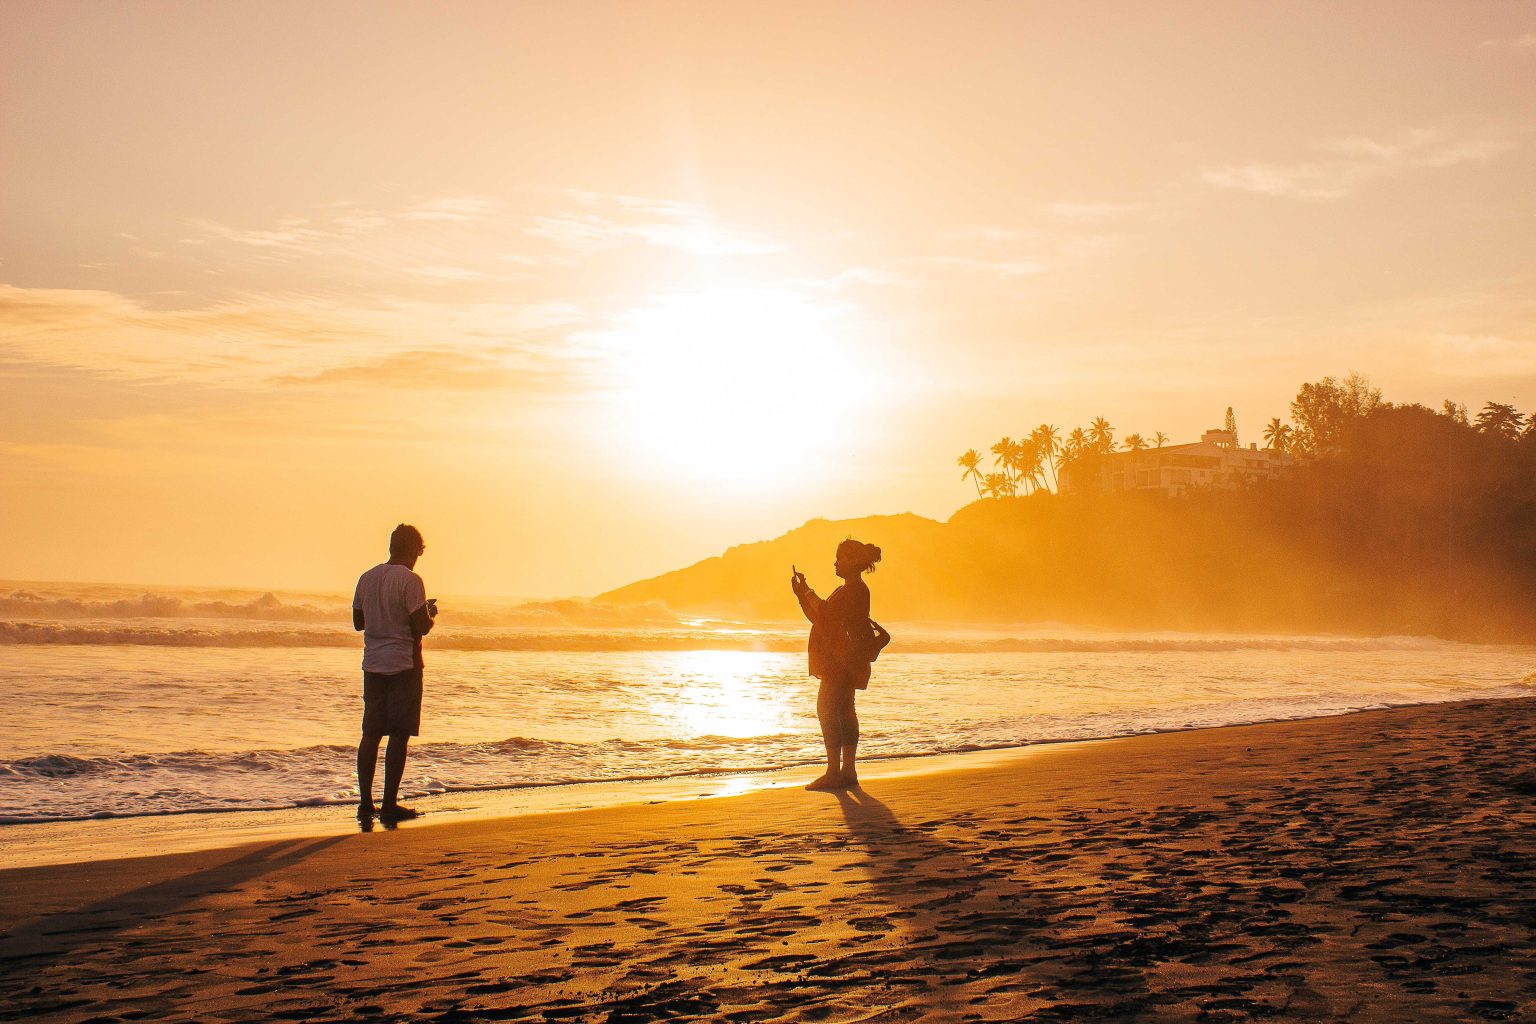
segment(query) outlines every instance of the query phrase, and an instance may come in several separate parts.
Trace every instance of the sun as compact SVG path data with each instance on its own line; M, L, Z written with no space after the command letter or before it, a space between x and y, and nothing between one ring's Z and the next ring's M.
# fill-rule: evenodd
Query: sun
M600 336L614 430L628 454L651 473L706 479L742 488L779 486L795 475L812 473L870 395L860 368L861 345L850 309L792 289L739 287L665 293L623 315L616 327Z

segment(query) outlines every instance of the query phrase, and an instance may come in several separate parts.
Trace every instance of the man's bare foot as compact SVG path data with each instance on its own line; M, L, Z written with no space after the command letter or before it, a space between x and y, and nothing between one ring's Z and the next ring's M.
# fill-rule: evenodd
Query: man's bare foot
M860 788L859 779L856 772L846 772L841 774L841 787L847 789L855 789Z
M359 820L371 820L374 816L376 812L374 804L370 801L363 801L358 804L356 813Z
M841 777L830 773L825 773L805 786L805 790L816 791L828 791L840 788L841 782Z
M413 819L421 816L422 812L404 805L395 804L391 805L386 804L379 810L378 816L381 821L392 822Z

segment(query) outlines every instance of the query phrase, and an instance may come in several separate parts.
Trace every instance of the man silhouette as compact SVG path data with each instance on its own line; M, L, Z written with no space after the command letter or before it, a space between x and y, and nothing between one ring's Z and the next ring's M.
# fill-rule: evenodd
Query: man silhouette
M390 535L390 561L371 568L359 578L353 602L353 628L364 633L362 737L356 754L359 791L358 818L367 822L375 815L372 790L380 739L388 735L383 800L376 814L385 823L418 817L421 812L398 803L398 792L406 760L409 738L418 735L423 687L422 637L432 630L436 613L435 601L426 599L423 579L412 570L425 548L421 533L413 526L400 523Z

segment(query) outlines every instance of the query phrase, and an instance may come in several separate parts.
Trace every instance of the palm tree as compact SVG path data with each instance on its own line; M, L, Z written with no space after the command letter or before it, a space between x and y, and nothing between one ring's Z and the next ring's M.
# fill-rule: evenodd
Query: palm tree
M1114 447L1113 428L1104 417L1096 417L1090 426L1090 435L1094 447L1103 452L1112 452Z
M1275 417L1264 427L1263 436L1266 442L1265 447L1282 455L1287 451L1291 441L1292 431L1290 426L1282 423L1279 418Z
M1476 427L1480 432L1513 440L1518 437L1525 422L1524 415L1516 411L1512 405L1490 402L1486 403L1476 420Z
M1026 494L1042 487L1043 476L1041 448L1037 441L1032 438L1019 442L1016 448L1016 464L1021 482L1027 485Z
M1072 427L1072 432L1066 436L1066 447L1063 451L1070 460L1087 451L1087 435L1081 427Z
M1129 451L1135 452L1145 450L1148 446L1139 433L1133 433L1125 438L1122 443L1122 447Z
M1059 457L1062 451L1059 436L1059 431L1054 425L1042 424L1031 433L1031 439L1038 447L1042 462L1050 471L1050 487L1054 490L1058 485L1058 473Z
M1171 438L1162 431L1157 431L1154 435L1154 446L1160 449Z
M1014 487L1010 478L1004 473L988 473L985 477L985 493L987 497L997 498L1014 494Z
M1012 457L1014 443L1011 437L1004 436L989 449L994 456L994 464L998 466L1011 477L1011 468L1009 464Z
M969 478L974 481L979 498L982 495L982 475L979 469L979 465L981 457L978 451L974 449L969 449L957 459L957 463L964 471L961 478L963 481Z

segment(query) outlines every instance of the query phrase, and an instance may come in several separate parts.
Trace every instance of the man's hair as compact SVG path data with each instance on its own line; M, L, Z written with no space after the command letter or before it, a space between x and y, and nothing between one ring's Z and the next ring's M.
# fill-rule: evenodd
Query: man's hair
M417 555L424 551L425 545L420 531L412 525L401 523L393 531L390 536L389 549L391 556L403 555L407 557Z

